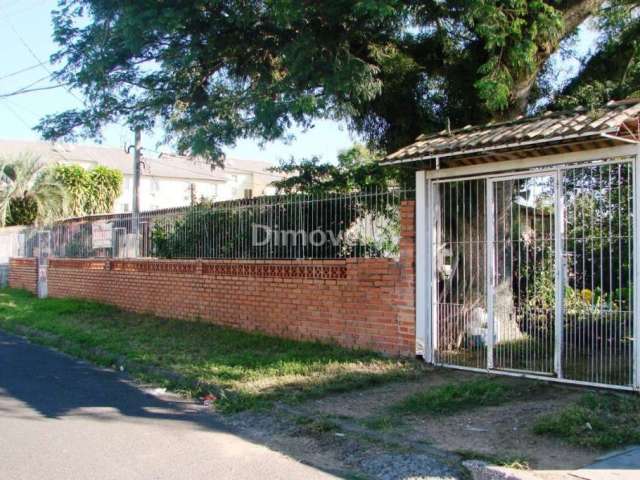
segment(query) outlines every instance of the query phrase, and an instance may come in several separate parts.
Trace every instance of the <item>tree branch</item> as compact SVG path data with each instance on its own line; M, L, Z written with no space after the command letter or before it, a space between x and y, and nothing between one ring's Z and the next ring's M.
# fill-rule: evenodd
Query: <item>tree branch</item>
M559 46L559 42L554 42L546 44L545 48L539 50L537 57L537 66L533 71L519 79L514 86L512 103L509 109L502 113L501 119L511 119L523 114L527 107L531 90L537 79L539 73L544 65L557 50ZM562 38L573 32L588 18L598 11L604 2L604 0L579 0L570 2L563 12L563 33Z

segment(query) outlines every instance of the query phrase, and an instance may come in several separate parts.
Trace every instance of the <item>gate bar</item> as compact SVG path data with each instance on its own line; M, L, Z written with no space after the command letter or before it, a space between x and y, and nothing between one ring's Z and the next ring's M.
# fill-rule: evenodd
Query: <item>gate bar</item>
M562 365L563 332L564 326L563 318L564 314L564 254L563 250L564 230L564 219L565 215L564 208L563 175L563 171L559 170L556 174L555 183L554 231L555 269L555 308L554 331L554 370L558 378L563 378Z
M560 378L532 373L522 373L499 369L490 369L443 363L435 363L436 367L446 368L487 374L539 380L558 383L580 386L597 388L605 390L634 391L634 387L627 385L606 384L587 381L567 379L568 378Z
M486 265L485 269L486 273L485 287L486 293L487 317L487 336L486 365L489 370L494 368L495 319L494 310L495 278L494 280L495 255L494 196L494 180L488 179L485 186L486 190L486 228Z
M640 222L638 218L640 211L640 172L639 164L640 162L640 143L636 147L636 157L632 164L633 179L632 183L633 201L632 207L633 229L633 247L632 252L633 258L632 262L633 268L633 356L632 360L633 364L633 385L635 390L640 390L640 257Z
M427 185L428 197L431 208L429 215L428 237L429 241L428 247L430 254L428 260L429 264L428 277L429 285L428 283L430 303L428 307L430 318L431 340L432 361L436 362L436 353L439 347L438 343L439 331L439 312L437 306L439 301L437 274L438 250L436 246L440 238L439 232L440 212L440 196L439 191L436 191L437 187L432 180L428 180Z

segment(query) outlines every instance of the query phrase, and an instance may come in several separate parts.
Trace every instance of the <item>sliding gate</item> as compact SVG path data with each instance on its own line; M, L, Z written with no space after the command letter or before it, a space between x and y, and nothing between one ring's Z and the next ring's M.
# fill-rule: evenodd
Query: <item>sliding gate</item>
M434 362L442 365L551 378L574 382L630 388L634 387L633 268L633 162L626 160L570 165L519 174L433 181L429 197L432 208L432 334Z

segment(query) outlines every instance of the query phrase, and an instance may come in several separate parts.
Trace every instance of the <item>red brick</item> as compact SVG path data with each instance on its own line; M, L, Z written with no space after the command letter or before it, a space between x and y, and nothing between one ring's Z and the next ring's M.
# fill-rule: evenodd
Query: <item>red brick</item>
M365 347L391 354L411 355L415 349L415 201L404 201L401 206L400 260L381 258L368 259L243 261L239 260L154 260L50 259L48 287L49 296L83 298L113 304L125 309L187 320L199 320L296 339L311 339L334 342L347 347ZM222 272L232 273L224 267L257 265L268 270L271 266L290 265L309 273L319 266L325 278L309 277L261 276L213 274L212 265L223 265ZM28 289L35 292L37 275L36 259L10 259L9 283L11 287Z

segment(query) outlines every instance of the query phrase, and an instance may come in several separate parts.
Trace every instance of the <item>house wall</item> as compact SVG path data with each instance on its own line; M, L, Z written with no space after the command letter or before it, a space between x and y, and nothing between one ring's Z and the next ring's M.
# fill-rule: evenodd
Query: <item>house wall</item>
M203 197L210 199L224 200L229 198L219 198L219 194L223 191L223 182L185 179L176 179L160 177L142 176L140 183L140 210L149 210L184 206L190 204L191 198L190 185L194 183L196 199ZM124 175L122 193L114 203L114 213L130 212L132 207L132 199L133 177L129 175Z
M405 202L401 208L401 254L399 260L386 258L325 260L209 261L66 259L49 260L48 286L49 296L83 298L115 305L128 310L187 320L197 319L208 322L290 338L334 341L343 346L368 348L391 354L409 355L414 353L415 335L414 202ZM18 287L25 283L23 275L11 276L11 286Z
M240 198L244 198L244 194L245 190L253 190L253 186L252 175L248 173L244 173L225 170L224 174L225 176L225 183L220 185L217 199L221 201Z
M160 177L144 176L141 179L139 192L140 196L140 210L150 210L177 207L189 205L191 200L190 185L195 185L195 194L197 199L203 198L219 201L244 198L245 190L251 190L253 196L266 195L272 195L276 193L276 188L268 185L275 178L245 173L225 173L225 181L213 181L182 179L176 179ZM117 198L114 204L114 213L130 212L132 207L132 197L133 179L132 175L124 175L122 194Z

